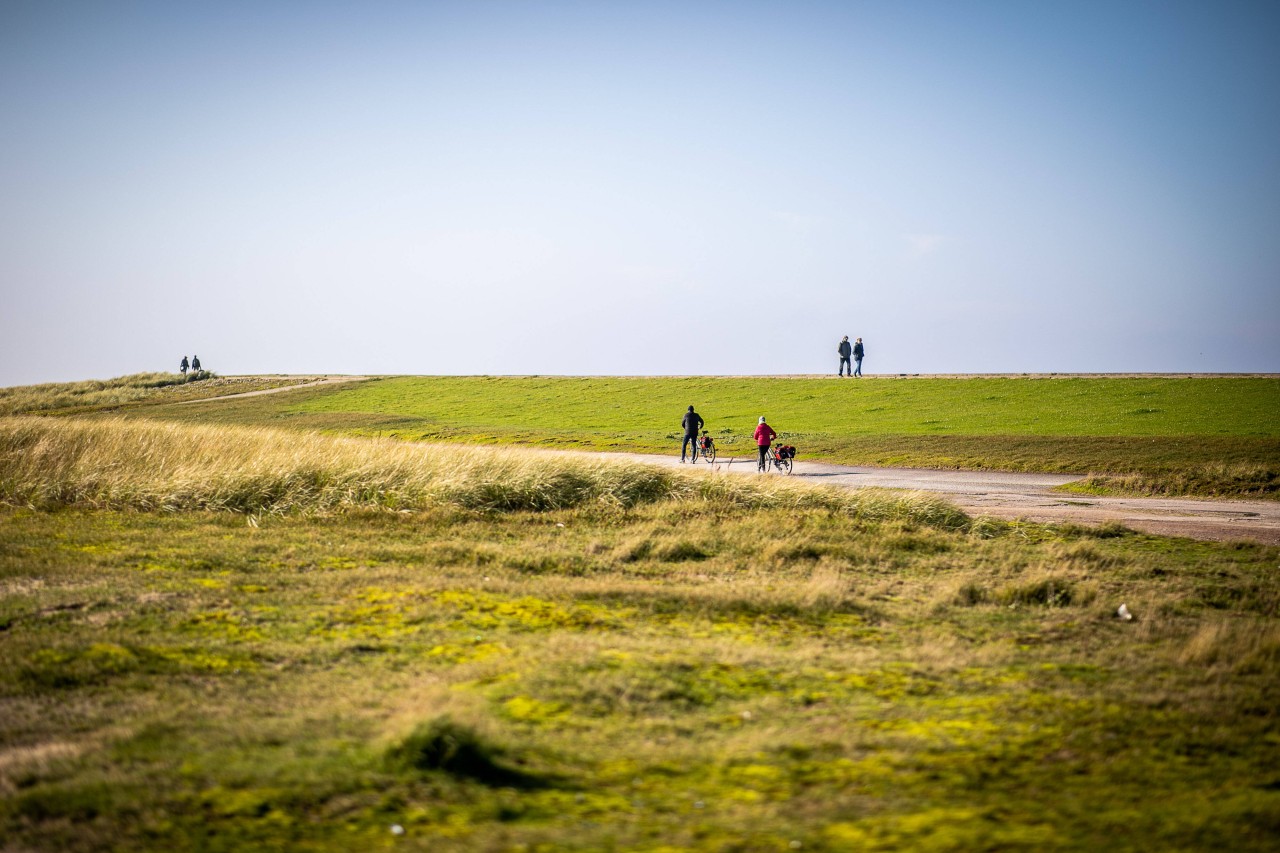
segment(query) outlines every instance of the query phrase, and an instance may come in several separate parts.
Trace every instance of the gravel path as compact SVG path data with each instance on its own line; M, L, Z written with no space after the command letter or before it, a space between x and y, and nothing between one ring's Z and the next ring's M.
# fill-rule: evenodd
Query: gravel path
M938 492L970 514L1043 522L1070 522L1093 525L1114 521L1143 532L1218 541L1251 541L1280 546L1280 502L1171 498L1096 497L1051 491L1055 487L1082 478L1070 475L870 467L799 461L795 463L793 479L852 488L877 487ZM720 457L714 466L719 472L756 475L755 456L749 457ZM678 457L638 454L615 454L656 464L680 466ZM704 466L699 463L689 467L696 470Z

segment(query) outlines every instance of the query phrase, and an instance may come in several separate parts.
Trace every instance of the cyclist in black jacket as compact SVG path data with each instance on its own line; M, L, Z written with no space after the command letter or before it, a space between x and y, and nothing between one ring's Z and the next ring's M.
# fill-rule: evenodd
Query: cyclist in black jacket
M694 406L690 405L682 421L682 425L684 429L684 438L682 443L681 458L683 464L686 460L686 450L692 443L692 461L696 462L698 451L697 440L699 432L703 426L704 422L701 416L696 413Z

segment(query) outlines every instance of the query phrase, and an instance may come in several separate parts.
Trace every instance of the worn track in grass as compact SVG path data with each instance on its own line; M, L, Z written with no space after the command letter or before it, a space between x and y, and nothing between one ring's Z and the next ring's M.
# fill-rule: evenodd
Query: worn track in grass
M301 384L202 398L179 402L177 405L186 405L240 399L320 386L367 380L368 376L344 376L320 376Z

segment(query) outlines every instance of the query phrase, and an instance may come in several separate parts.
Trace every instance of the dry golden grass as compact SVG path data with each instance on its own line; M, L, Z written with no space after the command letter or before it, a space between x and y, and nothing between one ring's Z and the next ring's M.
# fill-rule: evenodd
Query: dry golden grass
M19 789L14 780L24 780L50 774L79 756L86 749L83 745L65 741L49 741L31 746L19 746L0 749L0 796L11 796Z
M0 420L0 501L34 507L68 505L170 511L205 509L253 513L321 512L361 506L411 510L441 504L482 511L550 510L583 507L619 509L672 500L728 507L827 509L863 519L900 519L951 529L965 529L969 518L948 503L929 495L816 488L775 478L754 479L672 471L653 466L591 457L525 450L410 444L393 440L345 438L247 427L200 426L118 419L92 420L13 417ZM678 541L636 547L687 547Z
M1180 656L1180 662L1212 668L1224 668L1229 671L1258 671L1268 668L1273 669L1280 661L1280 625L1273 620L1223 618L1203 625L1187 642Z
M180 374L156 372L126 376L107 380L91 380L69 383L54 383L6 388L0 388L0 416L24 412L40 412L74 407L119 405L143 398L154 389L184 383L187 379Z

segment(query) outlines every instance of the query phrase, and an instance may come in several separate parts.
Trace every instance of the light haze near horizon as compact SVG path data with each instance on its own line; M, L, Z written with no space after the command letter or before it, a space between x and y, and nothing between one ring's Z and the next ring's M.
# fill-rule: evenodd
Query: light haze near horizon
M115 3L8 0L0 11L0 386L175 369L184 354L221 373L595 374L835 373L840 336L866 339L865 372L1280 372L1280 4L1269 2L429 3Z

